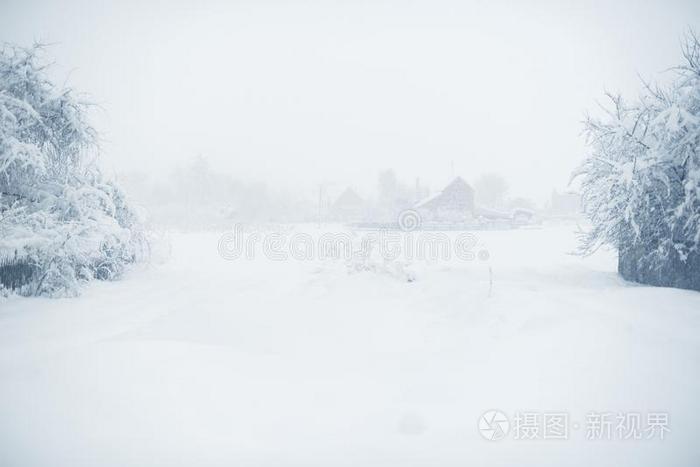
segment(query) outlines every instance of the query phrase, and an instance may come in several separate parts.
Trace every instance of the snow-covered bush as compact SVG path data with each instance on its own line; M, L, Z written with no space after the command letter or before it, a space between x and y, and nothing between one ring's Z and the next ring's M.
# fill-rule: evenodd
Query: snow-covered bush
M71 89L59 89L48 80L41 57L42 46L28 48L6 45L0 49L0 260L11 261L13 265L5 268L5 274L11 273L13 268L31 268L31 278L16 289L23 295L75 295L81 282L93 279L112 279L118 277L127 265L139 259L145 252L145 239L133 210L129 206L123 192L113 183L105 179L96 164L98 136L86 120L87 105L74 97ZM0 269L0 284L4 283L2 273Z
M700 251L700 42L695 35L690 34L683 47L684 63L675 69L672 82L665 87L645 83L642 95L636 101L628 102L618 96L608 95L612 104L603 118L590 118L586 121L585 130L590 146L589 155L573 175L581 179L584 208L592 223L592 229L582 235L581 252L590 253L605 243L619 249L621 269L629 269L622 263L633 262L634 276L646 276L631 279L674 285L675 281L655 280L648 272L655 270L669 270L663 265L674 264L677 274L700 276L700 271L693 271Z
M348 274L353 274L367 272L389 276L404 282L414 282L416 279L416 274L411 268L409 262L383 254L376 237L370 236L362 236L354 240L352 254L345 263Z

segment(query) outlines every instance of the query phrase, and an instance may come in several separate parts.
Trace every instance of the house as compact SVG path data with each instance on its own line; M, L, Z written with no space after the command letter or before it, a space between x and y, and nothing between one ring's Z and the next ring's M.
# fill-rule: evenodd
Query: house
M475 193L471 186L460 177L457 177L441 191L425 198L414 205L413 209L420 214L422 222L426 223L451 224L471 224L483 226L508 228L536 223L536 216L533 210L522 208L517 208L513 210L504 211L476 205L474 201Z
M464 222L473 219L475 207L474 202L474 190L463 178L457 177L442 190L427 197L415 204L412 208L420 214L423 221L446 222Z
M366 214L367 208L367 203L355 191L348 187L335 201L331 206L330 213L331 220L342 222L358 222L363 220Z

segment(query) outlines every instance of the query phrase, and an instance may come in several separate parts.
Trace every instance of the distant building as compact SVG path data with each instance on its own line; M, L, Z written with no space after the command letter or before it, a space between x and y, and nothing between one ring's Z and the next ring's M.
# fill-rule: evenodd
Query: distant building
M464 222L473 219L475 207L474 202L474 190L463 178L457 177L442 190L434 194L423 199L414 205L413 209L419 212L423 221L450 222Z
M365 200L358 195L355 191L348 187L335 201L332 205L330 211L330 216L332 220L342 222L358 222L364 219L367 209L367 204Z

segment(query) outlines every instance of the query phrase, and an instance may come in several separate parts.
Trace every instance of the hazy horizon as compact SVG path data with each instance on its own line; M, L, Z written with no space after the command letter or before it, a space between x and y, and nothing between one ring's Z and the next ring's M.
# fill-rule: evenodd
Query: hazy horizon
M399 178L411 183L416 177L436 191L455 174L472 181L485 172L498 172L508 180L511 195L530 197L541 203L553 189L565 189L571 171L585 154L581 122L587 110L593 110L606 89L636 96L640 78L654 79L679 60L682 35L700 22L700 3L681 1L639 5L630 1L608 4L601 2L357 2L203 2L195 6L179 2L96 2L71 0L63 2L4 1L0 21L4 41L27 45L37 40L53 44L48 50L53 76L99 103L102 109L94 114L94 123L102 135L103 164L116 173L140 170L159 176L201 154L214 167L237 178L305 192L322 182L341 190L348 185L367 195L375 189L378 171L393 167Z

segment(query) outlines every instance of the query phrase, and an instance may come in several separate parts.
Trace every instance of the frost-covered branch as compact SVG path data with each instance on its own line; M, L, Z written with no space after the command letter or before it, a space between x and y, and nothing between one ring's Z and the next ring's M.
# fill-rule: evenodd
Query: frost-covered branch
M601 119L587 118L584 132L590 147L588 156L574 174L582 183L584 207L593 225L591 230L582 235L581 253L589 253L605 244L618 248L641 244L651 257L661 258L676 253L681 259L700 249L700 45L696 35L690 33L683 48L685 63L674 69L676 77L666 89L643 81L643 94L635 103L627 103L619 96L609 95L612 105Z
M104 178L96 163L97 147L97 134L87 121L87 104L75 99L72 90L56 88L46 76L46 66L41 57L45 48L39 45L28 49L6 44L0 50L0 259L9 258L30 266L35 272L35 282L24 287L21 294L75 295L81 282L95 278L108 279L116 277L145 250L138 220L119 188Z

